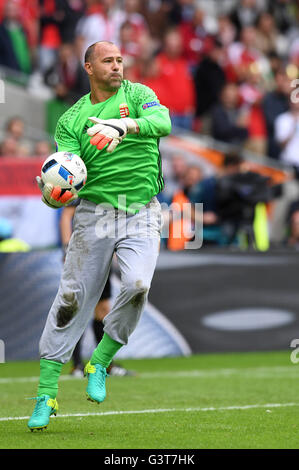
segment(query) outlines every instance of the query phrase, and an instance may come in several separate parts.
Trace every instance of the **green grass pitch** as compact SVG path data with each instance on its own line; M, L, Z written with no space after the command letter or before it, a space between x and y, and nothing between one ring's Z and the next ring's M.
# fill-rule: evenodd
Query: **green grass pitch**
M86 379L74 379L69 376L69 364L63 367L58 396L59 410L57 417L51 418L48 428L42 432L30 432L27 426L27 419L31 414L35 402L25 399L36 395L39 362L12 362L0 365L0 394L1 398L0 421L0 449L87 449L91 448L102 449L299 449L299 366L290 362L290 351L281 352L218 354L205 354L183 358L171 358L121 361L125 366L139 373L134 377L108 377L107 382L107 399L100 405L87 401L85 395Z

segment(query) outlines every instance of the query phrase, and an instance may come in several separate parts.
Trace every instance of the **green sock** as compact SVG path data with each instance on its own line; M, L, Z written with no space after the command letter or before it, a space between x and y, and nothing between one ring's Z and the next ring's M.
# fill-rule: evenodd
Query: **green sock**
M106 368L109 366L114 356L117 352L123 345L114 340L109 336L105 332L103 337L97 347L94 351L91 358L90 362L92 365L99 364Z
M62 363L45 359L40 359L40 377L38 389L38 396L45 395L49 395L52 399L56 398L58 391L58 381L62 367Z

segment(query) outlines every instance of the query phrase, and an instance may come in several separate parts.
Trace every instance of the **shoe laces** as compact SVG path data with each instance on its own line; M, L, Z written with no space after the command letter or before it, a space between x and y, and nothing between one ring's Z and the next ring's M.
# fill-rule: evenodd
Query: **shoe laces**
M40 416L43 412L44 405L46 404L47 397L45 396L41 396L43 397L37 397L27 398L30 400L35 400L37 401L33 414L36 416Z

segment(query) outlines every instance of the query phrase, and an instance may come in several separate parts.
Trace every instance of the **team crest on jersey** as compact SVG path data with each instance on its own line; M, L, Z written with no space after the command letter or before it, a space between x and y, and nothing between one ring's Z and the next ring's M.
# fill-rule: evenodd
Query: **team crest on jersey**
M129 114L129 109L127 103L123 103L119 105L120 113L121 118L125 118L125 117L129 116L130 112Z

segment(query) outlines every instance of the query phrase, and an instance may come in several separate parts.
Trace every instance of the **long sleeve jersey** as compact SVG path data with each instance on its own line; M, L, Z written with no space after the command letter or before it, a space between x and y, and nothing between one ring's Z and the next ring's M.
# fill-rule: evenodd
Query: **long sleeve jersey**
M68 151L81 156L87 168L87 181L84 187L80 190L79 197L93 202L97 204L107 203L116 208L134 213L136 209L132 209L132 205L145 205L164 188L164 184L159 146L159 139L171 133L171 123L168 109L160 103L154 92L145 85L124 80L119 91L104 102L92 104L90 98L90 93L85 95L74 105L62 115L57 124L55 135L57 151ZM119 119L123 117L130 117L137 122L140 130L139 134L128 134L111 154L106 151L106 147L101 150L90 144L90 138L87 133L87 129L93 125L88 117L97 117L101 119Z

